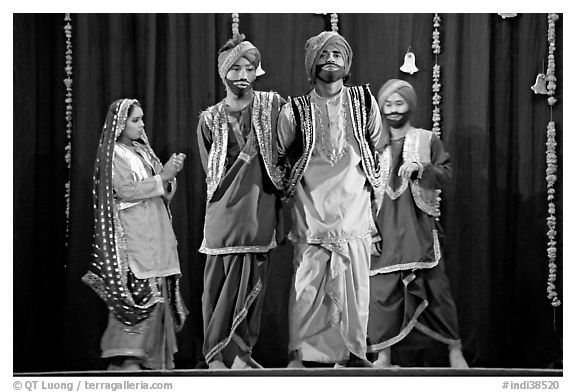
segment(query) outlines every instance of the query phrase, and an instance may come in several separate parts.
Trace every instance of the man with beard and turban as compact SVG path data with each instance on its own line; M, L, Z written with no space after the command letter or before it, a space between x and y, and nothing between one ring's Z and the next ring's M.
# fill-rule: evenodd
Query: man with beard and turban
M381 119L377 103L367 86L344 86L344 82L349 76L353 52L347 41L336 32L324 32L308 40L305 46L305 68L313 88L307 95L291 98L281 111L278 123L279 164L286 172L284 197L292 201L292 226L288 237L294 245L294 272L289 301L289 367L304 367L304 361L351 367L372 367L366 356L366 339L369 299L369 267L372 236L376 231L371 212L371 191L380 184L376 152L381 132Z
M260 69L260 52L241 35L228 41L220 50L218 58L218 71L226 90L226 98L201 113L198 128L198 140L201 162L206 173L207 201L204 228L204 237L200 250L206 257L202 303L204 330L203 354L210 369L235 369L261 367L251 358L252 349L258 338L269 260L269 251L277 246L276 236L280 213L279 191L282 187L282 176L277 169L276 124L280 107L286 102L277 93L253 91L253 84Z
M374 364L378 367L391 367L390 348L410 334L413 328L449 346L449 361L452 368L468 368L462 352L459 334L456 307L450 292L450 285L445 273L440 241L444 237L439 222L440 188L451 178L452 166L449 155L444 149L442 142L432 131L412 127L410 118L416 109L417 98L413 87L405 80L391 79L382 86L377 96L385 127L383 138L390 140L381 156L380 165L384 187L378 197L376 221L381 240L377 245L378 255L372 258L370 274L370 314L368 326L369 352L379 354Z

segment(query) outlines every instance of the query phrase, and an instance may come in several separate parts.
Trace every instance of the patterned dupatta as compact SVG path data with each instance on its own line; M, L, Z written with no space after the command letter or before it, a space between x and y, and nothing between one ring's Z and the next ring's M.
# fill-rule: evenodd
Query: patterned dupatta
M100 139L96 158L93 179L94 236L93 249L94 258L87 273L82 277L83 282L92 288L104 301L109 309L119 321L130 326L134 325L146 319L153 310L156 303L164 302L155 278L143 279L136 278L129 267L127 251L123 228L119 218L119 209L113 193L113 162L115 151L115 141L125 128L130 108L140 103L133 99L119 99L110 106ZM176 327L181 328L187 312L180 297L178 277L167 278L169 302L174 305L172 310ZM143 152L156 173L162 170L161 162L151 148L144 131L141 139L143 143L134 142L135 149Z

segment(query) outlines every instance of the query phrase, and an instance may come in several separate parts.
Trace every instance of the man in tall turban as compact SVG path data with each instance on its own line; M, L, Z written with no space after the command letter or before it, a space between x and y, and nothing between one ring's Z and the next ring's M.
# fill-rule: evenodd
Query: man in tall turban
M289 301L289 367L303 367L306 361L357 367L370 367L371 363L366 359L366 334L368 318L370 248L375 227L371 213L371 191L381 183L375 157L381 131L381 119L377 103L367 86L343 86L349 75L353 54L347 41L336 32L324 32L307 40L305 47L305 68L313 88L307 95L291 98L281 111L278 124L279 161L286 173L284 197L292 200L292 226L288 237L294 244L294 274Z
M206 257L202 303L204 327L203 353L210 369L261 367L251 357L252 349L258 338L269 260L269 251L277 246L276 231L279 220L279 191L282 187L282 176L277 170L276 133L275 128L280 108L285 101L277 93L253 91L253 86L260 68L260 52L241 35L229 41L221 48L218 59L218 71L226 90L226 98L201 113L197 131L201 162L206 173L207 199L203 241L200 250Z
M439 190L451 177L452 167L449 155L444 149L442 142L432 131L412 127L410 119L416 108L417 98L413 87L406 81L393 79L386 82L378 92L378 103L385 123L384 138L389 140L380 160L384 187L377 203L377 216L376 221L381 240L377 247L378 255L372 258L370 274L370 314L368 328L369 352L379 354L374 364L378 367L390 367L390 347L403 339L415 329L449 346L449 362L452 367L464 368L468 367L462 352L458 328L456 307L450 292L449 282L445 273L440 241L443 236L439 220Z

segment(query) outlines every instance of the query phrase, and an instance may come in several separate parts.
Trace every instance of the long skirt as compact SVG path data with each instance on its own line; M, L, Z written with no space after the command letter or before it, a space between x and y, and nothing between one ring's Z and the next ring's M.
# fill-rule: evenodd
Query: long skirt
M174 323L170 308L167 303L157 303L148 318L133 326L128 326L120 322L110 311L107 329L104 333L101 340L102 358L123 357L136 357L140 359L143 367L150 369L174 369L174 355L177 351L177 346ZM163 297L167 299L166 286L166 280L162 279L162 289Z
M206 262L204 274L204 290L202 298L202 306L204 325L204 336L203 353L207 363L216 360L220 360L230 367L236 356L243 358L251 355L252 349L257 341L260 329L260 319L263 307L269 261L269 255L265 253L247 253L243 254L208 255Z
M294 244L294 276L290 294L289 313L289 330L290 336L289 351L297 351L301 360L325 363L334 363L349 359L350 352L361 358L366 358L366 333L368 318L369 296L369 274L370 246L369 239L349 241L344 247L344 252L330 250L323 246L300 243Z
M450 285L444 270L443 258L438 265L430 269L401 271L370 276L370 314L368 328L369 352L376 352L397 343L406 337L414 328L434 339L449 345L460 345L460 341L456 307L450 291Z

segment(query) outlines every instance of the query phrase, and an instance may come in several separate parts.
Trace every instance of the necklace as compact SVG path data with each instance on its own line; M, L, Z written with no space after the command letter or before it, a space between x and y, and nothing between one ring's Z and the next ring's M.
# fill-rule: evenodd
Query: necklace
M337 123L338 123L336 131L338 134L336 145L333 144L330 136L330 126L327 131L324 126L324 121L317 103L313 103L314 109L319 127L319 148L323 156L327 158L330 164L333 166L341 160L345 155L349 146L349 136L347 124L348 123L347 112L345 106L344 95L341 98L341 104L337 116ZM329 117L327 117L329 123ZM342 133L344 137L342 139Z

